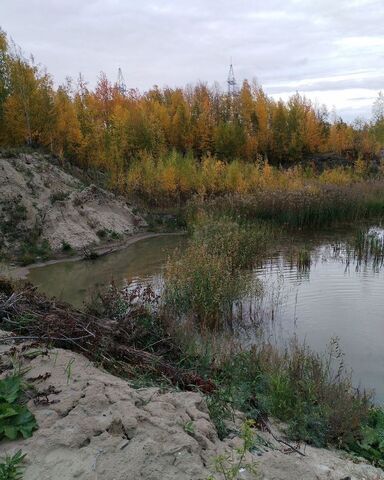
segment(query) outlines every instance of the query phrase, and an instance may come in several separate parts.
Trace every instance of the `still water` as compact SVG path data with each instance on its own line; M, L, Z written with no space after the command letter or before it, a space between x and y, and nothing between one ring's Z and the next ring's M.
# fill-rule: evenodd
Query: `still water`
M186 243L186 237L177 235L169 235L150 238L137 242L121 250L93 261L60 262L41 267L31 268L27 278L32 283L38 286L41 291L49 295L68 302L78 307L90 300L93 293L109 284L113 281L118 287L141 281L155 281L161 274L162 269L169 255L177 248Z
M334 232L310 237L295 239L295 245L279 249L254 273L265 283L266 299L273 304L273 323L275 327L271 331L271 339L278 341L290 338L294 334L320 353L333 337L337 337L345 354L345 363L351 367L355 383L376 390L376 400L384 403L384 270L368 262L358 266L354 261L348 262L343 245L347 233ZM125 249L93 261L81 261L70 263L58 263L29 270L28 279L46 293L80 306L95 289L104 287L112 280L119 286L142 280L158 282L166 259L178 246L181 250L186 243L186 238L178 236L163 236L144 240L129 246ZM305 245L310 254L310 268L300 270L287 252L293 247L298 248Z

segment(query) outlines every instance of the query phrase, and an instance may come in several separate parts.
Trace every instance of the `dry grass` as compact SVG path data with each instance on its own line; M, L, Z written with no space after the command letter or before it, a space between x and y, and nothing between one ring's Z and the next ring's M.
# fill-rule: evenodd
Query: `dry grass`
M201 210L238 217L250 221L267 221L284 226L298 228L317 228L337 222L349 222L372 217L384 218L384 182L379 181L356 182L346 186L325 185L314 188L307 187L297 191L278 190L260 191L253 194L230 194L219 196L212 196L208 198L196 197L190 201L188 208L191 217Z

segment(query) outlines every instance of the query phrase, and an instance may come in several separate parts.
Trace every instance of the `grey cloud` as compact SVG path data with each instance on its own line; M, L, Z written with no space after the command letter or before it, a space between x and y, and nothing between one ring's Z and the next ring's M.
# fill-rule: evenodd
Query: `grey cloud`
M384 39L382 25L384 3L380 0L269 0L267 4L260 0L153 0L52 0L2 0L0 24L26 52L30 52L52 72L57 83L63 82L67 75L74 77L81 71L91 84L95 83L98 73L103 69L112 81L116 78L118 66L122 66L128 86L146 89L153 85L183 85L201 80L211 83L218 79L224 87L230 57L233 58L237 79L257 77L269 93L294 92L296 83L309 95L316 91L339 90L341 94L351 88L371 89L374 97L384 78L383 61L383 48L360 45L348 48L348 38L355 37ZM341 80L336 77L362 70L369 72L362 80L351 77ZM353 112L350 95L347 108L341 101L339 107L348 115ZM366 115L371 114L367 97Z
M384 90L384 72L383 75L376 77L368 77L356 79L357 78L350 78L341 80L333 79L322 80L320 79L316 81L308 83L300 83L295 87L292 83L278 86L270 86L266 83L266 87L270 93L277 93L289 90L299 90L303 92L307 92L323 90L343 90L355 88L359 88L377 90ZM354 97L354 100L372 98L370 97Z

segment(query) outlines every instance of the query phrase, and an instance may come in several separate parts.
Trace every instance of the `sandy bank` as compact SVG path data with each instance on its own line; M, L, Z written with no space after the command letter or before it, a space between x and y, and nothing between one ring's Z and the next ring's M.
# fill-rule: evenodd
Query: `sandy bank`
M210 418L204 397L199 393L174 391L164 392L157 388L133 389L129 383L98 369L83 356L66 350L56 349L32 359L25 358L26 351L22 352L18 346L24 367L29 367L25 377L42 395L29 400L29 408L35 414L39 428L30 439L1 443L2 453L12 453L21 448L28 455L24 480L78 479L83 480L207 480L213 469L214 460L218 454L225 452L230 454L239 443L236 431L240 418L233 424L234 434L224 442L219 440ZM248 455L247 461L257 461L259 478L269 480L340 480L348 478L352 480L384 480L384 473L368 464L351 462L341 452L305 447L305 457L294 453L285 453L280 444L275 444L267 433L257 432L260 438L268 442L270 446ZM10 364L9 347L0 341L0 372L5 375ZM254 477L242 472L239 478L250 479ZM220 474L213 473L217 480L222 478Z

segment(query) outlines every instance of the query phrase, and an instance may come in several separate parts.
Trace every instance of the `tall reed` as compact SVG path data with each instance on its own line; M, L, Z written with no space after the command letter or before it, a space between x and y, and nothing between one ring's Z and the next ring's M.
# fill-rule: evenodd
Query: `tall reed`
M270 232L268 228L262 225L241 224L228 217L217 219L211 216L203 215L198 218L189 244L184 252L176 252L166 265L165 273L164 308L180 319L192 319L202 328L220 328L231 323L234 312L234 304L241 301L248 295L259 295L261 291L261 283L250 274L244 274L243 270L253 265L257 258L263 254L266 248Z
M299 191L270 190L257 192L253 194L229 194L204 198L197 196L189 202L188 209L193 212L203 209L220 214L236 216L249 221L266 221L291 228L318 228L337 222L349 222L369 218L384 218L384 182L373 182L355 183L345 187L329 186L322 186L315 189L311 188L305 188Z

